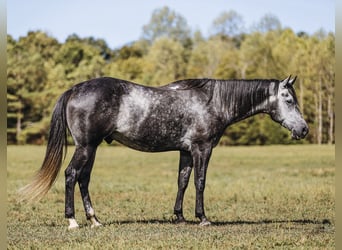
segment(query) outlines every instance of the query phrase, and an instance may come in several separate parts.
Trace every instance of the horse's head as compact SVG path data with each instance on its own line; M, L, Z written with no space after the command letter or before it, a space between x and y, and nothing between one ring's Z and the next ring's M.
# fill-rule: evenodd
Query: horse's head
M304 120L299 108L295 92L293 85L296 79L296 77L292 79L291 80L291 76L279 82L278 91L271 97L270 108L271 106L270 112L271 118L275 121L279 123L284 127L291 131L292 135L292 138L299 140L304 138L307 134L309 130L306 121Z

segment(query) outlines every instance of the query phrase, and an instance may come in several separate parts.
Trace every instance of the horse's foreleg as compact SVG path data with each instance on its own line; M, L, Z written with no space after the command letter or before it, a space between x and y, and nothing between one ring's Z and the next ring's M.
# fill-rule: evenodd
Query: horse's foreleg
M211 155L212 149L213 148L209 147L199 151L201 150L195 150L192 152L194 167L195 176L194 178L196 190L196 197L195 216L201 220L200 225L203 226L210 225L210 221L208 221L205 215L204 208L204 192L206 180L206 174L209 161Z
M93 227L101 226L101 224L96 217L94 209L93 209L88 189L90 180L90 177L92 169L94 162L96 152L96 148L90 157L88 161L82 170L82 171L79 177L78 181L81 194L86 215L87 219L91 221L92 225L90 226Z
M75 152L68 166L65 171L65 216L69 221L69 229L79 228L75 219L75 215L74 198L75 185L81 173L83 168L87 163L92 155L93 155L94 149L90 147L86 147L76 146Z
M178 179L178 189L177 196L174 208L174 213L177 217L177 222L185 222L185 219L183 215L183 204L184 194L188 184L192 169L192 158L190 153L189 152L181 151L180 154L179 170Z

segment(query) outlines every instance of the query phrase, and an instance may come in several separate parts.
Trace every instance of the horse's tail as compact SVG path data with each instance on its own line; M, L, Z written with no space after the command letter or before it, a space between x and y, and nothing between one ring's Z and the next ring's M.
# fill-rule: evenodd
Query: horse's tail
M61 168L63 157L63 146L65 146L64 155L64 159L66 154L67 148L67 131L66 110L66 106L68 101L71 94L71 90L68 90L61 96L56 104L52 115L49 135L45 157L41 167L38 171L34 177L32 182L19 190L21 200L25 200L29 201L38 200L42 198L49 190L55 181Z

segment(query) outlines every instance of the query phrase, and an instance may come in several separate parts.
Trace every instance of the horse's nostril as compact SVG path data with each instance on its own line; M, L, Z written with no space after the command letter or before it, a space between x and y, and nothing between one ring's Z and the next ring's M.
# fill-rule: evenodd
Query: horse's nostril
M307 135L308 131L309 131L307 127L304 127L302 131L302 135L305 136Z

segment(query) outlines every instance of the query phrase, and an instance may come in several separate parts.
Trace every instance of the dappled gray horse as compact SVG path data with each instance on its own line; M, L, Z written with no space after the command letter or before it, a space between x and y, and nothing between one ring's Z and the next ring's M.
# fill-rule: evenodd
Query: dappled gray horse
M289 77L283 80L231 80L197 79L181 80L158 88L142 86L134 83L118 79L105 77L91 80L77 84L67 91L59 98L52 115L50 132L44 161L32 183L23 188L22 193L29 199L41 198L50 188L55 181L62 164L63 152L63 146L67 147L67 129L69 130L76 146L75 152L65 172L65 217L69 219L69 229L78 227L75 217L74 200L74 188L78 182L87 218L91 221L93 227L101 225L96 216L89 197L88 187L97 147L104 139L108 144L115 140L133 149L149 152L158 152L176 150L180 152L180 157L178 179L178 191L174 211L178 222L185 221L183 214L183 200L191 172L194 167L196 194L195 216L200 219L200 225L210 225L204 211L203 196L206 180L206 174L209 160L213 149L228 126L253 115L260 113L268 113L272 119L291 131L293 138L297 139L304 138L308 132L308 127L300 112L293 84L296 78Z

